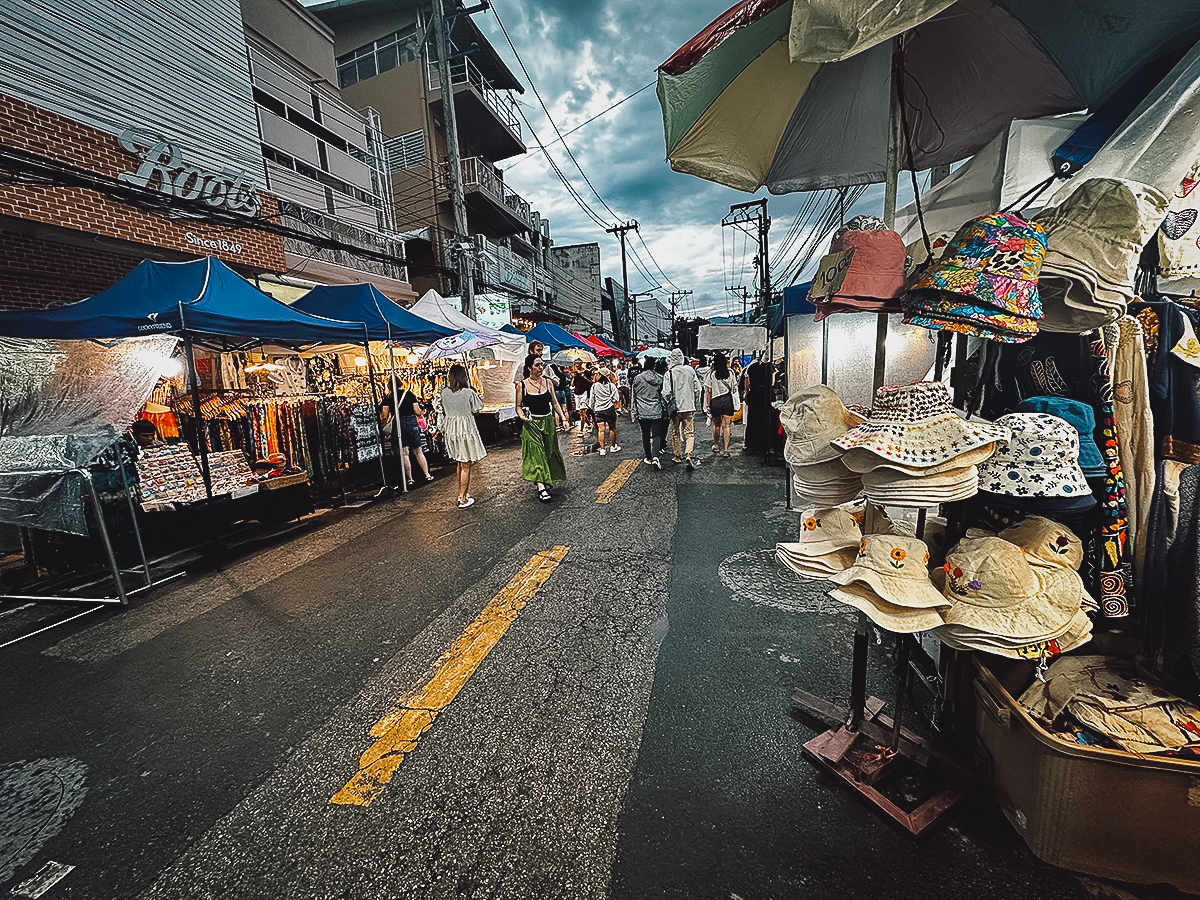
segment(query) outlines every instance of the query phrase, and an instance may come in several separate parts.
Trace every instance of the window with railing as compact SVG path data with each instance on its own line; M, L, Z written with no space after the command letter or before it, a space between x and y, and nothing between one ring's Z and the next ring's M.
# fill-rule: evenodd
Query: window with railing
M494 113L520 138L522 132L519 115L516 109L516 103L509 92L495 89L468 57L461 57L450 61L450 81L452 85L470 84L477 90ZM436 64L430 64L428 68L428 84L431 89L440 89L440 80Z
M416 35L416 25L408 27L384 36L336 58L340 88L345 88L397 67L401 64L418 58L419 50Z

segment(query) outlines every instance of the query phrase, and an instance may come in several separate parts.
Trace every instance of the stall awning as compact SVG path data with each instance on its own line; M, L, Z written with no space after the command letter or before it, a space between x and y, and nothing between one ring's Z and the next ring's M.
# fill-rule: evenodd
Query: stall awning
M432 322L400 306L383 294L370 283L342 285L326 285L315 287L296 300L290 307L308 314L357 323L364 323L372 340L389 340L408 346L430 343L457 333L455 329Z
M0 335L26 338L107 339L188 333L215 337L301 343L364 341L363 325L313 316L293 309L262 292L217 259L208 257L183 263L143 261L133 271L107 289L88 298L56 308L36 311L0 311Z
M560 326L549 322L541 322L528 331L525 336L528 343L539 339L552 353L564 349L580 349L595 353L597 349Z

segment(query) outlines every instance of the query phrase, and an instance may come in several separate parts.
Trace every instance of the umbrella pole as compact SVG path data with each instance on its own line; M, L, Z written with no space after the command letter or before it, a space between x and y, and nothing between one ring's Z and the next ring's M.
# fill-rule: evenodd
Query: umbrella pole
M395 372L396 368L393 343L389 340L389 353L391 366L390 375L390 381L393 403L393 426L396 432L397 445L400 453L400 463L401 485L403 492L409 492L408 479L406 475L405 458L407 451L403 443L402 431L399 426L398 393L398 384Z
M369 380L373 406L376 411L375 420L380 443L380 452L379 456L382 482L384 489L389 488L383 456L383 436L382 427L379 422L379 402L374 379L374 372L369 343L369 333L364 340L364 348L367 360ZM367 329L364 324L364 332Z

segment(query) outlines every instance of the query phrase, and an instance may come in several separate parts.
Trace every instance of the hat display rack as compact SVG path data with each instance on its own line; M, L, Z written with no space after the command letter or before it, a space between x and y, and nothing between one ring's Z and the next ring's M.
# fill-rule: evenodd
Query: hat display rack
M860 609L853 642L849 703L845 708L798 688L792 698L795 705L831 723L832 727L803 745L806 756L914 835L925 833L966 792L967 772L927 740L903 726L906 702L915 676L933 693L936 702L947 700L948 679L940 674L930 677L918 670L910 657L914 634L896 631L895 682L892 717L884 716L885 702L867 693L868 648L874 622ZM905 113L903 55L899 38L893 40L891 103L883 224L890 230L894 228L901 146L908 156L908 169L913 170L910 131ZM936 787L916 808L900 807L875 786L896 770L903 759L917 766ZM883 305L878 308L873 379L873 395L884 385L889 306ZM887 519L881 508L870 502L866 504L861 553L873 556L888 552L888 547L866 549L877 542L871 533L885 530ZM950 354L950 332L938 331L933 380L941 383ZM828 380L828 318L822 320L821 385ZM926 527L928 506L907 505L916 509L915 542L921 546ZM933 255L925 227L913 171L918 218L928 254ZM957 334L956 363L965 363L967 348L965 334ZM946 547L962 524L948 516ZM843 585L843 600L854 600L854 585ZM787 506L792 509L792 477L788 478ZM889 251L884 241L873 241L876 251ZM955 406L961 402L963 389L955 385ZM831 297L842 284L839 279L827 292ZM903 508L903 503L887 504ZM788 460L789 473L794 461Z

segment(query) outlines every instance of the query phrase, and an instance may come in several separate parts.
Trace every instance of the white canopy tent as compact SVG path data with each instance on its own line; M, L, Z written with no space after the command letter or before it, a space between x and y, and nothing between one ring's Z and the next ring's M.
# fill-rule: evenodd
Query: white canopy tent
M473 320L456 309L434 290L430 289L424 294L410 307L409 311L429 321L460 331L464 330L479 333L498 336L503 343L525 343L523 338Z

